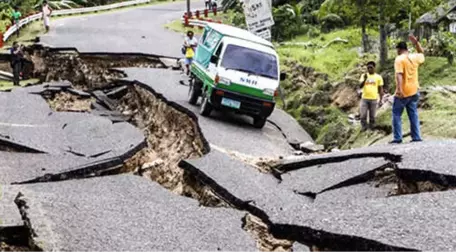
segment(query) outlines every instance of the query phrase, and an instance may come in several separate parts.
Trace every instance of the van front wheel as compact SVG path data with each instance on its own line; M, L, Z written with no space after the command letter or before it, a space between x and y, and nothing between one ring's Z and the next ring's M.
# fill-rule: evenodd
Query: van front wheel
M200 114L206 117L210 116L211 113L213 108L212 109L212 105L209 102L209 100L207 96L205 95L204 94L200 110Z
M193 78L189 86L188 101L191 104L195 106L201 93L201 85L199 81L195 78Z
M254 126L255 128L259 128L259 129L263 128L266 123L267 119L266 117L258 117L260 116L252 118L254 119L253 127Z

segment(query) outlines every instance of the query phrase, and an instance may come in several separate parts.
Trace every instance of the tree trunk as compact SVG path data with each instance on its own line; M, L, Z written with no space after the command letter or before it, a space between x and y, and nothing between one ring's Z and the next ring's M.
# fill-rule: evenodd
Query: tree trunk
M366 21L366 17L364 14L361 18L361 22L362 36L362 40L363 52L365 53L369 52L370 49L369 46L368 36L366 32L366 25L367 27Z
M380 56L379 54L380 62L380 67L383 69L385 67L388 56L387 37L386 25L385 12L385 5L384 1L380 1L381 3L379 7L379 19L380 23L379 28L380 35L379 39L380 45Z

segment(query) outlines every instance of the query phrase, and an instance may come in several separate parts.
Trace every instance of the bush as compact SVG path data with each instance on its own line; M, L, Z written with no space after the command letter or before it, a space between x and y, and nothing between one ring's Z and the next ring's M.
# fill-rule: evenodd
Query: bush
M449 64L453 64L456 51L456 39L452 33L448 32L444 32L442 31L434 35L430 38L428 45L427 43L427 51L428 55L432 56L445 57L447 58Z
M321 19L320 21L321 25L321 28L323 32L329 32L335 29L342 28L346 25L345 24L341 17L335 14L329 14Z

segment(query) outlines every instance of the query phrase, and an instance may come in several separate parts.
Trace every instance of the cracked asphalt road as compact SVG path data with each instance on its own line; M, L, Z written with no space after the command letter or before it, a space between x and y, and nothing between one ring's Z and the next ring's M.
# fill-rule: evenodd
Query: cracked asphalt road
M282 174L282 182L216 149L202 158L187 162L215 181L217 185L239 199L263 210L274 225L281 224L306 228L311 235L298 240L309 245L317 244L321 248L335 246L340 249L363 247L364 242L422 250L454 250L454 218L455 191L424 192L387 198L387 190L365 183L349 185L318 195L315 201L294 192L316 192L370 171L387 161L368 156L358 159L349 159L342 162L325 162L325 158L358 153L390 153L403 156L398 169L410 169L418 174L423 171L434 173L445 180L456 176L455 161L456 141L445 141L393 146L379 146L309 157L306 159L322 159L320 163ZM148 250L152 249L233 250L254 250L254 240L240 228L244 212L227 209L200 208L195 201L173 195L150 181L132 175L118 175L106 177L50 183L2 187L10 195L22 191L29 206L28 215L39 234L39 239L46 239L45 247L76 250ZM181 15L184 3L172 3L97 15L56 20L54 30L43 38L44 42L55 47L74 47L85 52L138 52L174 56L178 56L181 35L162 29L163 23ZM216 115L212 118L198 117L203 133L211 144L220 148L256 156L287 155L293 152L280 131L270 123L262 131L253 129L245 118L234 116L226 120ZM1 152L1 183L7 184L20 177L44 173L41 166L61 168L70 163L83 163L87 160L74 157L70 159L61 158L57 149L49 148L55 156ZM187 87L177 84L181 77L177 73L163 70L127 69L129 79L136 79L150 86L167 98L196 113L198 108L186 103ZM43 104L34 104L36 98L7 100L1 93L0 104L9 105L14 113L1 119L10 122L30 125L31 120L42 122L43 116L23 109L29 107L47 111ZM283 130L292 138L306 137L281 113L271 117ZM30 140L45 147L47 141ZM0 207L0 220L4 213ZM214 232L208 233L207 226ZM450 184L452 190L456 184Z

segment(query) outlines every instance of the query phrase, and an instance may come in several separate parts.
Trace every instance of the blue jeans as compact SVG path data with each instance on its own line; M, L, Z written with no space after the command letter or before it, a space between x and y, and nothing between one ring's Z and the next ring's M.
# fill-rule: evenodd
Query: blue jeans
M403 113L404 108L406 109L410 122L411 134L412 140L417 141L421 141L420 130L420 124L418 116L418 112L417 108L420 95L417 93L416 95L404 98L394 97L393 108L392 107L393 119L393 123L394 141L402 141L402 122L401 118Z

